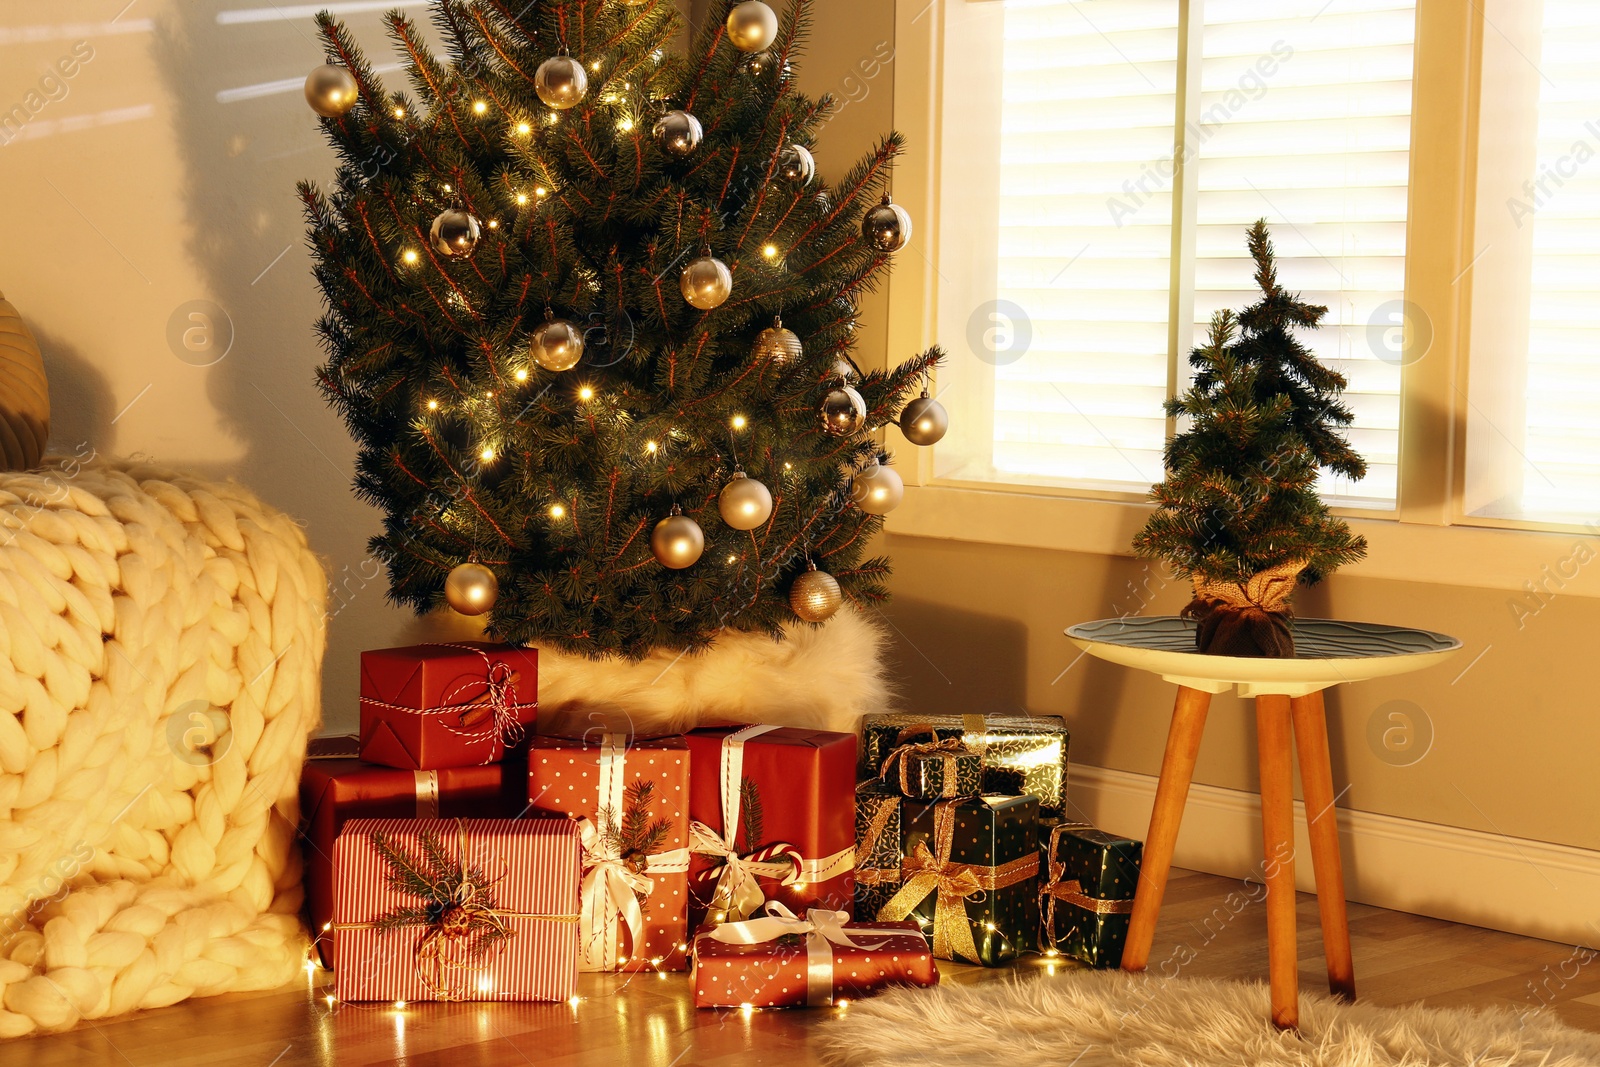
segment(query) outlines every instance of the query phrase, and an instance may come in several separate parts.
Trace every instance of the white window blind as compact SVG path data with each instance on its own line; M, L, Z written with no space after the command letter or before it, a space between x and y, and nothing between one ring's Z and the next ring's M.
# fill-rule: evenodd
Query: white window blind
M1481 249L1473 280L1474 305L1468 423L1467 508L1477 516L1533 521L1584 522L1600 514L1600 313L1600 68L1594 58L1600 46L1600 5L1591 0L1544 0L1543 5L1502 3L1485 12L1503 31L1503 40L1485 41L1478 240ZM1515 55L1490 50L1515 45Z
M1330 308L1325 327L1306 339L1319 356L1350 378L1348 401L1358 418L1352 437L1373 471L1358 487L1323 483L1328 496L1391 506L1395 495L1400 357L1383 346L1403 291L1414 5L1412 0L1210 0L1189 6L1201 19L1198 98L1186 99L1178 82L1182 42L1177 0L1005 0L999 117L998 254L995 265L996 330L974 351L993 366L992 391L961 386L952 438L935 455L940 475L1082 488L1142 491L1162 476L1163 400L1187 379L1187 352L1213 310L1254 300L1243 231L1258 217L1267 217L1278 248L1282 282ZM1181 129L1193 174L1189 224L1176 208L1174 151ZM970 230L971 203L952 221L947 197L943 230ZM1170 330L1174 287L1185 299L1175 310L1183 330ZM988 406L962 420L961 404Z

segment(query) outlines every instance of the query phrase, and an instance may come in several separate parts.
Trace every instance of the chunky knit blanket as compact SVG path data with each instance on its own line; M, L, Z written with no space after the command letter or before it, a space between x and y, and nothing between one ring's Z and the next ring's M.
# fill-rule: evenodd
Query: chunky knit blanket
M40 472L0 474L0 1011L0 1036L11 1037L221 992L276 987L293 977L306 955L299 921L301 865L295 839L296 785L307 737L319 722L319 675L325 635L325 578L298 525L236 485L215 485L143 463L53 459Z

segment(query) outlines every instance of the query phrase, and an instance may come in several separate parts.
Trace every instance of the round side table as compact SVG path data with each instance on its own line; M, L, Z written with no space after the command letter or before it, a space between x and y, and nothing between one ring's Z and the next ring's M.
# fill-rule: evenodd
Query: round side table
M1233 690L1256 701L1262 807L1272 1022L1286 1030L1298 1025L1298 1002L1291 749L1298 750L1321 925L1331 993L1354 1000L1355 990L1322 690L1334 685L1409 672L1435 665L1462 647L1458 639L1426 630L1320 619L1298 619L1292 623L1297 657L1278 659L1205 655L1195 652L1195 624L1176 616L1098 620L1069 627L1065 634L1085 652L1108 661L1155 673L1178 686L1122 962L1124 971L1143 971L1147 965L1182 815L1212 694Z

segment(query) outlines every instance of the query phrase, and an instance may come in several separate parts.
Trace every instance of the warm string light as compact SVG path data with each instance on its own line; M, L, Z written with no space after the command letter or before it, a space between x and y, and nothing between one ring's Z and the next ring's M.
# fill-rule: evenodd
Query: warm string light
M426 407L430 412L438 410L440 405L437 399L429 399L426 404Z
M519 206L526 205L528 201L527 193L518 192L515 197L515 201Z
M535 188L535 196L539 198L544 198L549 194L549 190L543 186L539 186Z
M658 450L658 444L654 440L646 441L645 450L647 454L654 455Z
M580 400L587 401L592 400L595 394L592 387L586 385L579 388L578 395Z
M634 129L634 123L631 117L625 117L617 123L618 130L625 133L630 132Z
M741 414L732 417L730 424L734 430L741 430L747 427L747 420L745 416Z
M775 259L779 254L779 250L777 246L769 243L764 246L762 250L762 255L768 259Z
M413 249L407 249L402 252L401 259L407 265L415 265L419 259L419 255L417 251Z
M397 119L404 119L406 115L405 108L397 106L393 110L394 117Z
M488 104L484 101L480 100L473 103L472 108L474 114L481 116L487 113L488 109Z
M522 136L527 136L531 134L532 127L530 123L523 121L518 123L515 128L517 133Z
M551 506L549 510L549 514L553 519L558 520L563 519L566 514L566 510L563 505L558 503Z
M529 370L525 367L518 367L513 373L515 380L519 382L526 382L529 377Z

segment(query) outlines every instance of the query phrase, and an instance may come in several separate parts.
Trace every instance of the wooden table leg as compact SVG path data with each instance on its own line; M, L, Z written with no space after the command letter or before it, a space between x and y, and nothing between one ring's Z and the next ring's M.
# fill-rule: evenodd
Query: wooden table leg
M1281 1029L1294 1029L1298 1023L1298 986L1295 901L1293 789L1292 773L1290 700L1286 695L1262 695L1256 700L1262 809L1272 1022Z
M1180 685L1177 694L1144 850L1140 875L1121 964L1125 971L1143 971L1147 964L1171 864L1173 852L1212 694Z
M1340 846L1323 697L1321 691L1291 700L1295 740L1299 758L1330 991L1345 1000L1355 1000L1355 988Z

